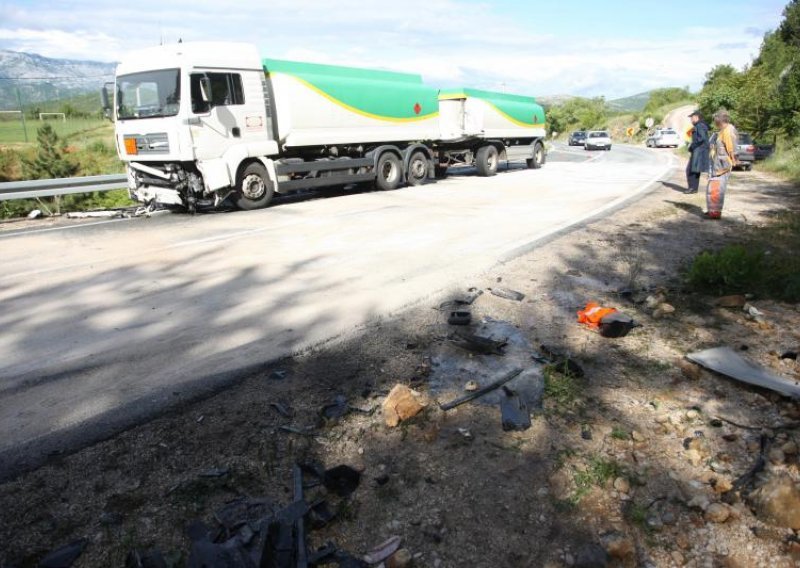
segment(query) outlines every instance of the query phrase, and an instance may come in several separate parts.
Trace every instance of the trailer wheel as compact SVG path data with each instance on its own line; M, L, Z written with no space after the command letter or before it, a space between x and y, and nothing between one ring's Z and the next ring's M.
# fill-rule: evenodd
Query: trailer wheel
M417 186L425 183L428 177L428 160L424 153L420 152L415 152L411 157L409 161L407 175L407 181L410 186Z
M242 172L239 179L234 197L236 206L240 209L245 210L253 210L266 207L272 199L274 193L274 189L266 169L261 163L254 162L247 165Z
M402 164L399 158L394 154L390 152L386 152L380 156L377 165L376 178L375 183L377 188L382 191L393 190L397 188L401 181Z
M544 164L546 160L546 156L543 145L537 141L534 145L533 153L533 157L526 160L527 166L530 169L540 169Z
M499 155L497 148L494 146L489 145L479 148L476 154L475 165L480 176L487 177L495 175L498 169Z

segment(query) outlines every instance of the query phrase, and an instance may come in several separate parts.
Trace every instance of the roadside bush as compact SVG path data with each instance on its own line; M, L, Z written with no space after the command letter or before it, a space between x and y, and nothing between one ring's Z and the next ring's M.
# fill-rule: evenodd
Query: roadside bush
M796 183L800 183L800 147L796 147L778 151L761 165L763 169L783 176Z
M764 268L764 256L762 252L748 250L744 245L736 244L727 246L716 252L704 251L695 258L688 271L688 281L691 287L698 292L718 295L736 293L752 292L761 275Z

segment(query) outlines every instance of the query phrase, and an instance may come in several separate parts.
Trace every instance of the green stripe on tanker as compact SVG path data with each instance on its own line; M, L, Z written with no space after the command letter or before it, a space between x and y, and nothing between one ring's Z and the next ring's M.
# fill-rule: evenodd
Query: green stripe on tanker
M394 72L269 59L264 59L262 63L267 74L278 73L289 75L301 81L329 100L347 109L372 118L393 121L412 121L428 119L438 115L438 93L435 89L425 86L420 75Z
M489 104L510 120L519 126L528 127L545 125L545 118L544 109L536 102L535 98L518 95L501 93L468 88L441 91L439 95L440 100L463 98L474 98L479 99Z

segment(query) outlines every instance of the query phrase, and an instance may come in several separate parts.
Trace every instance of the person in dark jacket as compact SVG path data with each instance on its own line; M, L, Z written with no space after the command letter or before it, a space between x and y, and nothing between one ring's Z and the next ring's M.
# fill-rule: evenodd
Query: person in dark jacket
M683 193L690 194L697 193L699 188L701 174L709 171L709 127L704 121L700 111L694 111L690 116L693 125L691 142L689 147L690 157L686 170L687 181L688 189Z

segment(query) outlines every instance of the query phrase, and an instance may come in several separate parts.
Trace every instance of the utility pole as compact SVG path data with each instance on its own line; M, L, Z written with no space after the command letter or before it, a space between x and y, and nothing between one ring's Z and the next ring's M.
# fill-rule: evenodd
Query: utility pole
M22 100L19 88L17 85L16 89L16 93L20 110L21 120L24 134L24 138L26 143L28 142L28 136L26 126L25 116L25 112L22 104Z

